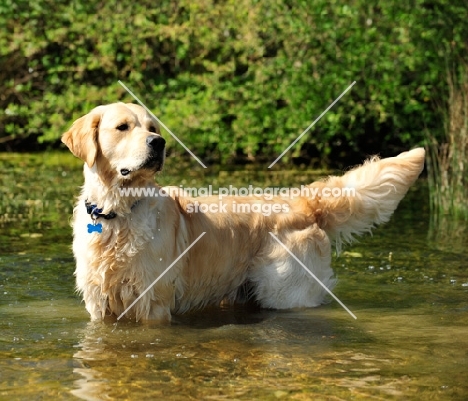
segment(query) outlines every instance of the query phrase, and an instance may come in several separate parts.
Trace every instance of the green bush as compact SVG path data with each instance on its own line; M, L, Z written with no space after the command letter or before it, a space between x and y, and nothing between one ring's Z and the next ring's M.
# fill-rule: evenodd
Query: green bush
M169 0L129 2L125 1L49 1L23 2L4 0L0 8L0 18L5 28L0 32L0 146L23 146L27 138L54 145L73 120L99 104L120 101L134 101L118 83L119 78L200 157L224 161L239 155L247 158L276 157L353 81L358 82L285 157L305 155L320 164L335 160L347 163L374 152L392 153L423 142L425 129L429 129L436 137L442 134L443 124L435 106L446 98L445 67L466 50L468 4L460 2L415 0L407 3L355 0L344 4L335 0L279 0L173 1ZM169 141L172 151L182 155L186 152L173 141Z

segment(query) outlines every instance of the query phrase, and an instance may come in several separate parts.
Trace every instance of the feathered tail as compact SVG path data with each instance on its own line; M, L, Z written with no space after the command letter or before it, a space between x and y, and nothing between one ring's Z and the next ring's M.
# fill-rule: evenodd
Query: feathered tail
M312 183L311 187L320 187L322 195L318 203L314 205L319 211L318 221L320 225L336 243L339 252L342 242L350 242L354 236L370 231L374 226L388 221L400 201L405 195L410 187L417 179L424 167L425 152L423 148L417 148L394 157L383 159L376 157L371 158L362 165L347 172L343 177L330 177L325 181Z

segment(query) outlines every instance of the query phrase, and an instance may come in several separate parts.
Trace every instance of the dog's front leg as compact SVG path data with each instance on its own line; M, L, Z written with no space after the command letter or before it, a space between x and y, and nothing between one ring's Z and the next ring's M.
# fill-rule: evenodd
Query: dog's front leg
M142 319L145 322L152 323L165 324L169 324L171 321L171 314L170 309L167 305L163 305L159 302L152 302L150 313L147 317Z

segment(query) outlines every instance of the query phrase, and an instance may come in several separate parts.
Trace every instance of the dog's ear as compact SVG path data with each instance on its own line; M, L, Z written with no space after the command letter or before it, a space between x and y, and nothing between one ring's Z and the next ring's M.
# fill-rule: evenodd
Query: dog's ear
M101 106L94 109L88 114L76 120L68 131L63 134L61 140L70 150L75 156L83 160L91 168L94 164L97 156L98 148L98 144L97 137L99 125L103 112L103 107Z

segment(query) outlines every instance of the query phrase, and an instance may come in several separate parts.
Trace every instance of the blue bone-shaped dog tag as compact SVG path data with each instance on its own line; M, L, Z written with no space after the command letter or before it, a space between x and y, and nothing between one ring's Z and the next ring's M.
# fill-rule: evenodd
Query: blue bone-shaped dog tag
M88 233L94 233L92 232L102 233L102 224L100 223L96 223L98 224L89 224L87 225L88 231Z

